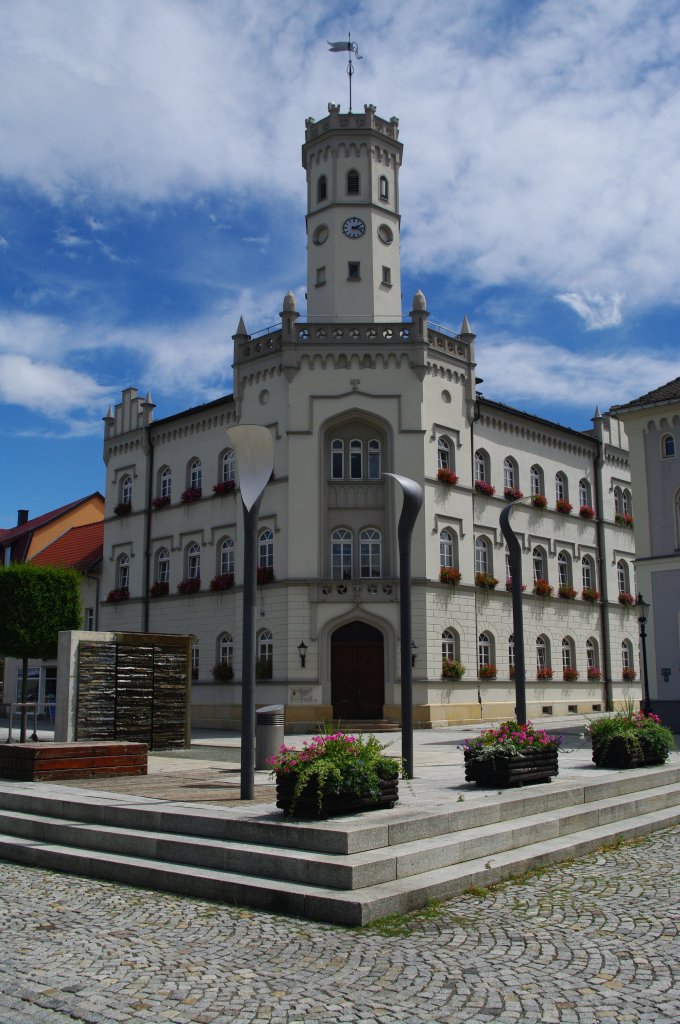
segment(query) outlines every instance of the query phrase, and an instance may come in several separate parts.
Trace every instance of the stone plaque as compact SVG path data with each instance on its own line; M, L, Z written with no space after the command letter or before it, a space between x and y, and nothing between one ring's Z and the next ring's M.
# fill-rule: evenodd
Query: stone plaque
M311 704L321 704L321 685L316 685L297 685L288 687L288 705Z

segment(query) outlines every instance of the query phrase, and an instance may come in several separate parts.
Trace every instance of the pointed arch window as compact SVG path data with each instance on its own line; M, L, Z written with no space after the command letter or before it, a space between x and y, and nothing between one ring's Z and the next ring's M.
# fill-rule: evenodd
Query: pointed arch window
M492 663L492 650L493 646L490 634L486 632L482 632L478 638L478 669L488 668Z
M536 642L536 661L538 674L549 667L549 644L547 638L543 635L538 635Z
M321 175L317 182L317 202L321 202L327 200L327 179L325 175Z
M663 436L661 443L662 458L673 458L675 455L675 442L673 436L669 434Z
M167 466L161 470L160 477L159 497L164 498L171 498L172 482L172 470Z
M348 580L352 578L353 555L353 539L351 531L345 528L338 528L331 533L331 573L332 579L343 580Z
M546 578L546 571L545 566L546 562L544 550L539 547L535 547L532 552L533 572L534 581L545 580Z
M446 529L441 531L440 536L440 568L451 568L455 567L455 543L453 534L450 530Z
M236 481L236 460L234 451L231 449L227 449L222 456L221 473L221 481L223 482Z
M273 569L273 534L271 530L267 528L260 532L258 540L258 568L263 569Z
M380 531L374 528L366 528L360 532L360 578L380 578L382 574L381 564L382 548L382 539Z
M447 628L442 633L442 660L455 660L459 659L460 643L458 633L453 628Z
M200 459L196 458L190 463L189 476L189 486L193 489L202 489L202 464Z
M331 479L342 479L344 476L344 442L340 439L333 439L331 442Z
M562 665L563 669L570 669L575 667L574 643L571 637L564 637L562 641Z
M567 480L565 474L559 470L555 477L555 497L556 501L564 501L568 500L568 495Z
M543 472L540 466L536 465L532 465L530 472L530 479L531 495L540 495L544 494Z
M632 515L632 495L630 489L624 488L621 493L621 510L624 515Z
M376 480L380 479L381 473L381 445L379 440L375 439L368 440L368 478L372 480Z
M128 474L122 478L120 486L120 503L126 505L131 505L132 499L132 488L133 486L132 477Z
M584 556L581 563L582 573L582 585L584 589L595 590L595 580L594 563L590 556Z
M268 629L263 629L258 633L257 642L257 654L256 675L258 679L271 679L273 676L273 637L272 632Z
M505 457L503 466L504 476L504 489L510 489L517 487L517 467L513 459L509 457Z
M220 549L219 574L224 575L229 574L234 575L235 559L235 548L233 538L227 537L222 542Z
M562 586L567 587L571 586L571 565L569 555L564 551L560 551L558 555L558 569L559 585Z
M187 579L194 580L200 579L200 547L198 543L192 542L187 549L186 560L186 575Z
M622 559L617 562L617 584L619 594L630 592L629 575L629 571L627 563Z
M363 475L363 445L361 440L357 439L352 439L349 443L350 479L361 479Z
M488 482L488 459L486 453L482 450L476 450L474 457L474 465L475 481Z
M358 171L355 169L350 169L347 174L347 195L358 195L360 191L360 177Z
M123 554L118 558L117 569L117 587L122 590L129 589L130 575L130 560L128 554Z
M583 477L579 482L579 503L581 507L586 506L592 506L591 495L591 490L589 482Z
M233 661L234 645L232 635L228 633L222 633L218 642L218 664L228 665L233 668Z
M622 654L622 665L624 674L632 672L634 666L633 659L633 650L631 641L625 638L622 642L622 646L621 650Z
M437 453L438 459L438 469L452 469L451 447L448 440L444 437L438 437L438 449Z
M490 572L489 559L489 547L488 542L485 537L478 537L475 541L475 573L481 573L486 574Z
M379 198L384 201L389 201L389 182L386 176L382 175L379 179Z
M590 672L599 668L599 653L597 641L592 637L587 640L585 644L587 668L589 672Z
M614 499L614 507L615 515L619 515L622 514L623 510L622 493L621 488L617 486L614 489L613 495Z
M168 549L164 547L158 551L156 558L156 581L159 583L169 583L170 569L170 553Z

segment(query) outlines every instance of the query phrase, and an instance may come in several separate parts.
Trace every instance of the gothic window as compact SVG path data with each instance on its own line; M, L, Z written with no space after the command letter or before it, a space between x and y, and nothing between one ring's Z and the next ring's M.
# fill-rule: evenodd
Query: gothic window
M441 436L438 440L438 449L437 453L438 461L438 469L452 469L451 449L447 439Z
M530 477L531 495L540 495L544 494L543 473L541 467L537 465L532 465L530 472Z
M675 456L675 442L673 436L668 433L661 438L661 445L662 459L671 458Z
M227 537L222 542L220 546L219 571L219 575L234 574L235 558L235 548L233 538Z
M619 515L622 514L623 510L622 493L621 488L617 486L614 489L614 507L615 515Z
M631 641L625 638L622 642L622 665L624 672L633 670L633 650Z
M372 439L368 441L368 478L374 480L380 479L381 473L381 448L380 441L376 439Z
M379 179L379 198L384 201L389 201L389 183L387 177L383 175Z
M125 475L122 479L120 485L120 502L126 505L130 505L132 501L132 477L129 475Z
M358 171L352 168L347 174L347 195L355 195L360 193L360 179Z
M549 667L550 661L549 640L543 635L538 635L536 642L536 661L538 673Z
M363 475L363 448L362 441L358 439L352 439L349 444L350 479L361 479Z
M257 678L264 679L271 679L273 675L273 635L269 629L263 629L258 633L257 642L257 661L256 670Z
M562 641L562 665L563 669L570 669L575 667L574 641L569 637L564 637Z
M455 542L453 534L450 530L446 529L440 532L440 568L453 568L455 565Z
M489 545L486 537L478 537L475 541L475 573L490 573Z
M171 498L172 478L172 474L171 470L168 466L164 466L160 473L160 478L159 497L164 498Z
M486 632L482 632L478 638L478 665L479 669L486 668L492 664L492 655L493 645L491 635Z
M156 581L160 583L169 583L170 569L170 553L168 549L164 547L158 550L156 558Z
M331 479L342 479L344 476L344 442L340 439L333 439L331 443Z
M571 561L569 556L566 552L561 551L558 556L558 565L559 585L567 587L571 585Z
M269 569L273 568L273 532L269 529L265 529L260 532L258 540L258 568L265 569Z
M533 549L532 555L533 569L533 577L535 582L546 579L546 558L544 550L538 546Z
M626 488L622 490L621 497L621 503L622 507L621 510L624 515L632 515L632 498L631 491Z
M509 668L512 669L515 667L515 651L514 634L510 634L508 641L508 658Z
M189 486L193 489L202 489L202 468L201 459L196 458L191 461L189 469Z
M200 579L200 547L198 543L194 542L188 546L186 553L186 579L196 580Z
M221 464L221 471L220 478L222 482L236 481L236 460L234 451L231 449L227 449L223 454Z
M504 488L515 488L517 485L517 467L513 459L506 457L503 464L504 480Z
M317 182L317 202L321 202L327 200L327 179L325 175L321 175Z
M233 637L228 633L224 633L219 637L218 644L218 664L225 664L233 667L233 648L234 650Z
M459 657L459 637L457 631L451 628L447 628L442 633L442 660L457 660Z
M588 556L584 556L581 563L582 573L582 585L584 589L595 589L595 573L593 560Z
M352 534L347 528L338 528L331 533L331 579L348 580L352 578L353 552L353 541Z
M475 481L488 482L488 457L485 451L481 450L476 450L474 457L474 465Z
M560 471L555 475L555 495L556 501L564 500L564 501L568 500L568 495L567 480L565 474Z
M591 506L592 503L591 498L591 490L589 482L583 478L579 482L579 502L580 506Z
M591 637L585 643L587 667L589 671L599 668L599 654L597 641Z
M361 578L378 578L382 575L381 566L382 540L380 532L374 528L366 528L360 532L360 572Z
M619 593L630 593L629 574L628 564L622 559L617 562L616 570L617 572L617 583Z
M505 549L505 571L506 579L510 579L512 574L511 573L510 554L508 546L506 544Z
M117 567L117 585L118 589L129 589L130 571L130 560L128 554L123 554L118 558Z

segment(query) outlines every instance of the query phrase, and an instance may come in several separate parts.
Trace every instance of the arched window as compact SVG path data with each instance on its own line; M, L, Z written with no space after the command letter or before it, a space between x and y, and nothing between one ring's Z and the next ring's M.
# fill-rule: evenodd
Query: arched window
M531 495L543 495L544 493L543 472L540 466L536 465L532 465L530 472Z
M544 550L538 546L533 549L532 555L533 571L533 581L546 580L546 558Z
M634 672L633 651L633 647L631 641L625 638L622 642L621 654L622 652L622 666L625 679L626 675Z
M340 439L333 439L331 442L331 479L342 479L344 476L344 442Z
M440 568L451 568L455 567L456 561L456 551L455 538L453 532L448 529L443 529L440 534Z
M569 556L564 550L558 553L558 565L559 585L565 587L571 587L571 560Z
M579 482L579 503L581 507L585 506L590 507L592 506L590 483L583 477Z
M349 445L350 473L350 479L361 479L363 474L363 448L362 441L358 439L351 439Z
M556 473L555 480L555 501L568 500L568 493L567 480L566 475L560 471Z
M325 175L321 175L317 182L317 202L321 202L327 200L327 179Z
M595 569L593 559L589 556L584 556L581 563L582 573L582 585L584 589L595 590Z
M490 634L486 632L482 632L478 638L478 669L488 668L493 662L493 642Z
M617 563L616 569L617 573L617 584L619 594L624 593L630 593L629 570L627 563L621 558Z
M675 456L675 442L673 436L668 433L661 438L661 447L662 459L671 458Z
M478 537L475 541L475 573L482 573L486 574L490 572L489 544L485 537Z
M198 543L194 542L188 546L186 553L186 578L192 580L196 580L200 579L200 547Z
M511 489L517 487L518 474L517 473L517 466L513 459L509 457L505 457L503 466L504 478L504 489Z
M451 449L447 439L443 437L438 437L438 444L437 456L438 460L438 469L452 469Z
M541 678L541 674L550 668L550 648L548 638L544 635L538 635L536 642L536 661L538 677Z
M202 489L202 468L201 459L196 458L191 461L189 468L189 486L193 489Z
M379 198L384 201L389 201L389 183L387 177L383 175L379 179Z
M156 574L155 578L158 583L169 583L170 569L170 551L165 547L161 547L157 553L156 558Z
M350 169L347 174L347 194L352 195L359 194L360 190L360 179L358 171L354 169Z
M623 512L623 508L622 493L621 488L617 486L614 489L613 495L614 499L614 507L615 515L621 515Z
M228 449L222 454L220 478L222 482L236 481L236 460L234 451L232 449Z
M347 528L338 528L331 533L331 573L332 579L343 580L348 580L352 578L353 556L353 539L352 534Z
M562 665L563 669L571 669L575 667L575 658L574 643L571 637L563 637L562 644Z
M273 569L273 534L271 530L267 528L260 532L258 540L258 568L263 569Z
M133 484L131 475L125 475L122 479L120 485L120 503L126 505L130 505L132 501L132 488Z
M257 640L257 654L256 675L258 679L271 679L273 675L273 635L269 629L263 629L258 633Z
M594 670L599 669L599 649L597 641L595 638L591 637L586 642L585 646L587 667L589 674Z
M505 550L505 572L506 580L511 579L511 574L510 553L508 547L506 543Z
M378 578L382 576L381 561L382 540L380 532L374 528L366 528L360 532L360 578Z
M166 466L161 469L159 480L159 497L164 498L171 498L172 482L172 473L170 467Z
M626 488L622 490L621 496L622 512L625 515L632 515L632 495L629 489Z
M376 439L372 439L368 441L368 478L372 480L376 480L380 479L381 473L381 448L380 441Z
M234 647L233 638L230 634L225 632L219 637L217 655L218 664L228 665L233 667L233 655Z
M488 477L488 457L485 451L480 449L475 452L474 459L474 465L475 481L485 482L489 482Z
M232 537L227 537L222 542L220 546L218 573L221 575L229 574L233 575L235 570L235 546Z
M508 660L511 677L515 666L515 649L514 634L511 634L508 639Z
M118 557L116 577L118 590L129 589L130 575L130 560L128 554L123 554Z
M451 628L447 628L442 633L442 660L459 660L460 645L459 638L457 631Z

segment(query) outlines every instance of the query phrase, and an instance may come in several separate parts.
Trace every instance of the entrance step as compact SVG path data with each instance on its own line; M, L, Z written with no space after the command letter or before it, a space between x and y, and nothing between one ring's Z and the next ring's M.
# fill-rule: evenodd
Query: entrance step
M97 792L81 793L46 784L0 783L0 859L344 924L358 925L421 907L427 899L451 897L474 885L489 885L536 866L583 854L621 837L631 838L680 822L680 767L664 767L612 773L603 781L563 782L439 809L398 808L320 822L291 822L272 810L239 816L226 808L176 805L170 802Z
M401 732L401 724L395 721L382 719L360 720L352 720L342 719L337 721L337 727L342 729L343 732L348 733L367 735L374 733L397 732Z

